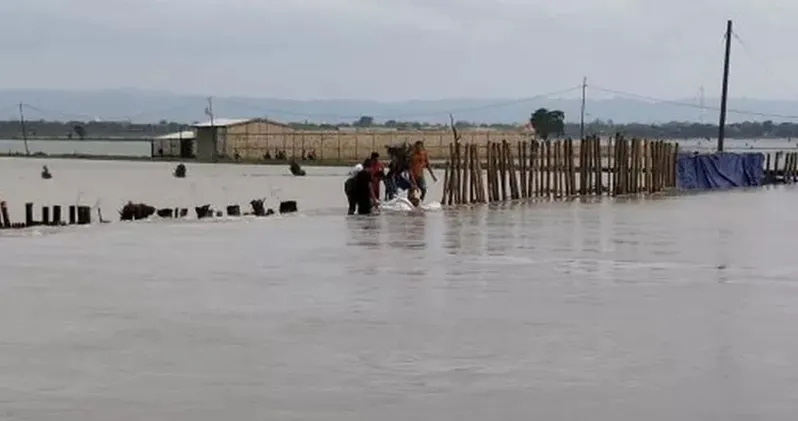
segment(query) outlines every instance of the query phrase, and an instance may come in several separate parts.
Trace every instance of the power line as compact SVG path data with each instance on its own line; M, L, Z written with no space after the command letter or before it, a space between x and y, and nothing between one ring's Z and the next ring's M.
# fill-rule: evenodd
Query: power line
M574 92L582 88L582 84L562 89L533 96L512 100L492 103L479 106L467 107L453 109L424 112L400 114L380 115L371 115L367 113L356 115L343 115L324 113L305 113L287 110L275 109L261 107L240 101L222 98L217 98L217 102L225 102L269 114L290 115L308 118L317 117L341 120L354 120L366 115L379 119L400 119L436 116L448 116L449 114L464 113L482 110L499 108L526 103L543 98Z
M197 104L195 100L191 100L191 102L166 108L156 110L139 112L139 113L124 116L108 117L104 117L103 120L108 121L131 121L140 117L150 115L161 115L173 111L182 110L194 107ZM23 103L23 106L28 109L44 114L54 114L72 120L94 120L98 117L88 114L66 112L47 108L43 108L26 103Z
M769 65L768 62L752 51L748 44L740 37L738 31L734 30L732 33L733 38L745 53L755 62L757 66L761 68L772 78L777 79L788 88L787 90L794 96L798 96L791 83L789 83L787 78L775 71L772 66Z
M617 90L605 88L594 85L588 85L588 89L594 89L603 92L643 100L659 103L715 111L720 111L720 107L703 106L698 104L664 99L643 95ZM778 118L788 120L798 120L798 115L787 115L781 114L760 112L748 110L731 109L727 109L727 112L736 114L763 117Z

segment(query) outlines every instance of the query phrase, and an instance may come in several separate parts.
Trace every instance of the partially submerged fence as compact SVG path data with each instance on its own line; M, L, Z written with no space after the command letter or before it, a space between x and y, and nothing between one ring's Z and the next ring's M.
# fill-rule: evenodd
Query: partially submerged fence
M450 158L446 164L442 203L448 205L472 203L485 203L524 199L565 199L583 196L618 195L662 192L676 187L675 165L679 147L677 143L636 139L627 140L620 137L602 143L599 138L590 138L579 141L567 140L545 141L489 142L483 157L480 153L481 145L458 142L450 145Z
M779 151L772 154L766 152L765 157L764 179L765 184L786 183L790 183L795 182L798 177L798 152L791 152Z

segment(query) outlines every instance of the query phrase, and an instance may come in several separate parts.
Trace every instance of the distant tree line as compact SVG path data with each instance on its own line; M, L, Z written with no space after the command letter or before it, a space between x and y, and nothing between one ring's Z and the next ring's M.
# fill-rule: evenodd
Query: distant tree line
M193 125L162 120L158 123L146 124L121 121L53 121L35 120L25 122L24 133L30 139L42 138L79 139L139 138L149 138L190 129ZM585 134L610 135L616 133L637 137L671 139L712 138L717 136L717 125L692 122L673 122L657 124L632 123L618 124L610 120L595 120L585 123ZM339 127L368 130L370 128L404 130L446 130L448 125L409 121L388 120L380 123L370 116L364 116L355 121L332 124L319 124L308 122L289 123L293 128L308 130L333 130ZM730 138L781 138L798 137L798 123L780 122L766 121L747 121L727 125L726 136ZM564 113L558 110L549 110L541 108L531 113L528 121L542 138L563 136L578 138L580 134L580 123L566 122ZM525 124L479 123L456 120L455 125L460 131L472 129L519 130ZM19 121L0 121L0 139L22 139L24 129Z

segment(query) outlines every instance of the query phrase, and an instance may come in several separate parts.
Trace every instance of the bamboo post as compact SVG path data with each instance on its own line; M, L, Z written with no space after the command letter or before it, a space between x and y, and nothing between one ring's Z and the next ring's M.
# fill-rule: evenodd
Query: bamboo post
M563 195L563 187L562 169L563 141L557 140L555 143L554 175L555 185L555 196L560 199Z
M632 193L636 194L640 194L640 168L641 156L640 147L641 143L639 138L635 138L631 140L633 141L632 150L633 159L632 166L633 179L632 186Z
M461 175L461 147L460 142L455 141L455 150L454 163L455 161L454 176L455 181L454 190L454 203L458 205L462 203L461 192L461 186L462 182Z
M25 204L25 225L26 227L30 227L35 225L34 214L34 204L29 202Z
M545 141L537 140L538 145L537 152L538 158L538 162L536 166L537 170L536 181L537 179L537 185L536 189L538 198L544 196L545 188L545 182L544 184L545 176L544 170L545 164L546 146Z
M471 151L470 152L471 159L470 163L471 169L471 175L472 203L480 203L480 190L479 179L477 170L478 156L478 149L476 144L471 144L470 147Z
M786 152L784 154L785 159L783 173L783 182L786 183L788 182L791 163L791 157L792 153Z
M476 165L478 186L478 201L481 203L487 203L485 188L485 181L483 177L483 172L479 150L479 146L474 144L474 152Z
M666 142L666 150L667 152L663 163L664 169L666 175L665 180L664 190L668 190L672 187L673 179L674 145L672 142Z
M469 182L468 193L468 203L475 203L476 199L476 189L475 182L476 184L474 161L472 144L468 144L466 147L468 159L468 178Z
M619 147L621 136L617 134L616 135L613 142L613 152L612 150L613 157L612 170L613 174L612 179L612 183L613 187L612 192L613 195L618 195L619 189L618 187L619 183L619 170L618 166L619 158Z
M486 150L487 151L486 164L486 175L488 187L487 195L490 203L496 201L496 198L494 194L494 188L495 184L494 175L494 165L493 161L494 155L493 147L491 142L488 142Z
M497 202L501 201L501 179L500 175L501 171L500 164L500 149L497 142L491 142L492 154L493 175L494 179L494 201Z
M41 224L46 226L51 224L50 223L50 207L45 205L41 207Z
M588 184L587 179L587 173L585 167L586 162L587 142L586 138L581 138L579 145L579 160L578 164L579 168L579 192L581 196L587 195L587 188Z
M622 195L625 194L626 182L625 160L626 146L627 142L625 138L618 141L618 160L617 164L618 168L618 195Z
M662 141L657 141L656 146L656 172L655 170L656 178L656 182L655 184L657 193L658 192L662 191L663 187L663 164L662 166L664 152L663 148L664 142Z
M546 153L545 174L545 194L547 198L551 198L552 192L552 171L551 173L552 165L552 146L551 141L545 140L546 149Z
M52 218L51 222L53 226L54 225L58 226L62 225L62 209L60 205L54 205L52 208Z
M592 162L593 172L593 189L596 195L600 197L603 183L601 181L602 174L601 159L601 144L598 137L594 135L591 144L591 148L593 160Z
M507 176L508 187L509 191L509 197L511 200L515 200L516 193L514 183L515 174L514 173L514 169L512 161L511 149L508 144L507 140L502 140L502 155L504 159Z
M450 205L454 204L454 192L456 188L455 164L454 160L456 159L455 152L455 147L454 143L449 145L449 176L447 192L448 194L447 200L447 204Z
M671 187L675 189L677 188L677 183L678 175L677 170L678 162L678 158L680 151L680 146L678 142L674 143L673 159L671 164L672 174L672 180Z
M533 139L529 141L530 146L528 180L527 180L529 192L529 197L533 198L537 196L537 183L536 185L538 179L537 175L538 161L539 149L539 145L536 139Z
M561 143L558 139L552 142L552 159L551 172L553 181L552 190L552 198L559 198L560 194L561 183L560 176L560 165Z
M765 170L765 176L768 181L768 182L772 182L771 163L771 157L770 153L766 153Z
M569 176L571 189L570 193L573 197L577 194L576 181L576 167L574 149L574 144L573 139L569 139L568 142L569 156L568 160L569 164Z
M658 191L659 160L658 148L659 146L659 141L653 141L650 143L651 151L651 156L652 164L651 173L652 185L650 191L652 194Z
M448 191L449 191L451 159L446 159L444 165L443 191L442 193L441 204L446 205L447 203Z
M663 172L664 176L663 187L663 191L667 190L670 184L670 163L672 160L672 144L669 142L664 142L664 149L665 153L663 155Z
M525 155L524 142L520 140L516 142L516 148L518 163L517 168L519 173L518 177L520 181L518 186L519 188L519 198L525 198L526 185L525 184L525 166L524 153Z
M8 211L7 206L5 201L0 201L0 216L2 219L2 224L3 228L11 228L12 224L11 220L10 220Z
M561 164L562 180L562 195L564 199L570 196L570 177L568 159L569 155L568 148L568 139L563 139L561 142L561 153L560 160Z
M564 145L565 145L563 140L558 140L555 144L555 189L557 197L561 198L565 196L564 191L565 191L564 178Z
M644 189L648 194L653 192L651 185L652 175L652 170L651 149L651 145L650 140L644 140L643 143L644 178Z
M509 199L510 195L509 183L508 177L507 158L507 154L505 150L504 143L500 143L496 145L499 149L499 168L501 172L502 182L502 201L505 202Z
M519 166L516 160L516 157L513 151L512 145L508 143L507 150L508 148L508 159L510 164L513 196L513 200L517 200L521 198L521 190L519 181L519 177L520 171Z
M461 184L460 189L460 204L469 202L468 193L469 193L468 188L469 184L468 177L469 148L468 145L461 142L458 142L462 151L461 162L461 171L460 180Z
M615 177L615 163L616 159L615 150L617 148L618 140L615 136L611 136L607 138L607 171L610 171L607 175L607 193L611 195L615 193L615 187L618 183Z
M584 142L585 152L584 158L585 160L582 167L585 174L585 185L586 195L592 194L594 184L592 180L593 173L592 166L593 160L592 158L593 150L590 137L586 137Z
M472 191L472 203L480 203L480 190L479 179L477 170L478 160L478 148L477 144L473 143L470 145L471 151L470 150L471 162L471 169Z

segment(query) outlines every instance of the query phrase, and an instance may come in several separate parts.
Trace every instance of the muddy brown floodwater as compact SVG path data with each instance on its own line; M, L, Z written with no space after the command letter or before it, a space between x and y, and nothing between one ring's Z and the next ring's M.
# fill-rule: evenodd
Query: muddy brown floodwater
M0 190L18 215L23 201L99 201L110 212L127 198L192 205L198 201L248 200L268 187L297 198L308 211L291 217L223 222L158 222L124 223L0 236L0 419L78 421L203 420L605 420L609 421L794 420L798 411L798 334L798 265L795 258L798 190L789 187L645 200L546 203L360 218L342 216L341 169L308 168L310 175L303 179L282 176L288 170L259 167L190 165L187 180L171 179L167 164L47 161L56 178L49 184L38 178L39 160L0 161Z

